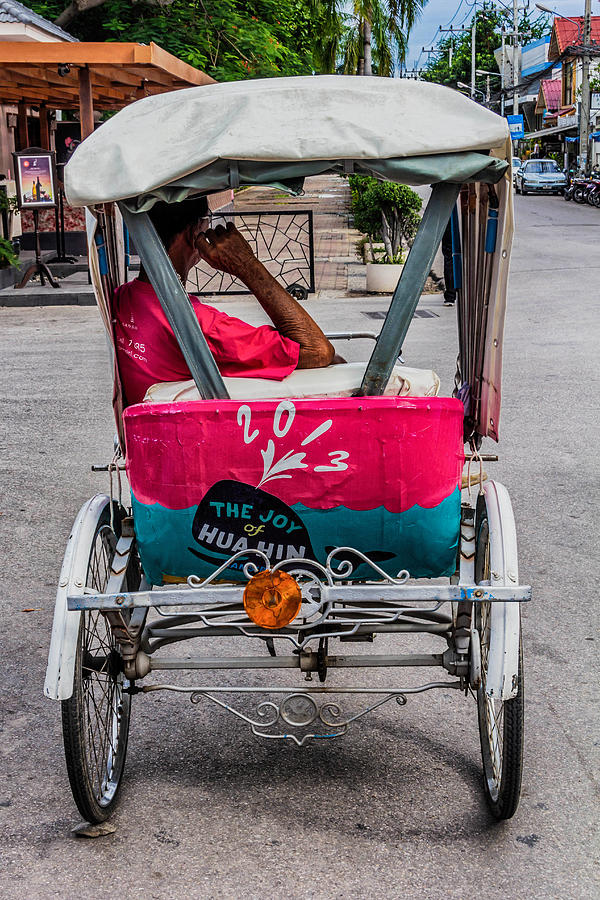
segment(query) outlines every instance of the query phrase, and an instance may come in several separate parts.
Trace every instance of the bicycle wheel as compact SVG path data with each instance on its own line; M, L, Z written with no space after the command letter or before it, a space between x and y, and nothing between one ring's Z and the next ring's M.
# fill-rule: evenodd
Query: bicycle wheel
M508 819L514 815L519 803L522 775L524 707L523 663L521 642L519 646L518 687L516 697L506 700L489 697L486 693L486 688L492 621L492 603L475 603L475 625L480 637L482 679L477 694L478 717L486 800L493 816L498 820ZM484 511L478 526L475 565L475 573L477 584L490 579L490 547L488 518Z
M98 823L106 820L114 808L125 763L129 728L131 696L123 692L125 682L121 669L121 659L107 619L99 611L82 611L79 630L72 697L62 702L62 727L67 769L74 800L81 815L89 822ZM106 506L100 515L91 544L85 584L89 589L99 592L105 591L118 536L110 525L110 506ZM119 527L116 513L115 527Z

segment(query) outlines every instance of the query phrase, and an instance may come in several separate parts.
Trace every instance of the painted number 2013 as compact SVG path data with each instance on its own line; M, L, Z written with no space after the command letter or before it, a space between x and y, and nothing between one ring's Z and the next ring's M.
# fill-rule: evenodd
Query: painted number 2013
M286 436L290 430L295 419L296 409L292 401L288 400L282 400L275 410L272 427L274 436L281 439ZM259 436L260 432L258 428L251 430L251 422L252 412L250 406L243 404L237 410L237 424L243 428L243 440L246 445L250 444ZM338 451L332 451L327 454L330 460L329 464L325 464L314 466L314 472L335 471L342 471L347 469L349 465L345 462L349 457L349 453L343 450ZM333 423L332 419L326 419L301 441L301 447L305 447L329 431Z

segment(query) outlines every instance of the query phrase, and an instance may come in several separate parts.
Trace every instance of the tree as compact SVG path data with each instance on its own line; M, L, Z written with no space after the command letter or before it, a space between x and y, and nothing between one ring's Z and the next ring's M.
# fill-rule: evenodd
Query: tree
M345 0L313 0L313 7L320 16L321 30L316 34L315 59L318 70L325 72L341 72L348 74L391 76L397 62L404 60L407 48L408 35L427 0L354 0L352 6Z
M237 80L245 78L309 74L313 72L313 34L317 29L319 14L313 10L311 0L131 0L73 0L26 0L27 5L47 18L68 24L69 31L81 40L155 42L181 59L205 71L218 81Z

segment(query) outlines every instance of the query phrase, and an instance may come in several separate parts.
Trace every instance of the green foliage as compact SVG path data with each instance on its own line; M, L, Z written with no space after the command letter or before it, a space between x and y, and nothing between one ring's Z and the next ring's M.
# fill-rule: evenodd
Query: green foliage
M351 192L351 204L355 227L368 236L371 241L383 241L385 248L384 258L379 261L388 263L401 262L403 241L408 245L412 244L420 222L419 212L423 203L418 194L407 186L389 182L382 182L369 176L351 175L349 181Z
M396 61L404 61L408 43L408 37L413 26L427 0L355 0L351 3L346 0L312 0L312 8L318 18L318 25L314 37L314 51L315 67L317 71L329 73L341 73L355 75L361 73L361 62L364 58L365 26L370 30L373 74L384 76L393 76Z
M65 28L76 37L85 41L114 41L155 42L181 59L205 71L220 82L247 78L339 72L356 74L364 55L365 24L371 29L373 73L386 76L393 74L395 61L404 59L409 33L426 0L326 0L170 0L169 4L154 0L100 0L99 5L77 14ZM70 4L68 0L25 0L26 5L50 20L56 20Z
M311 74L313 70L312 50L314 29L318 15L313 11L311 0L175 0L165 7L141 0L133 3L128 0L106 0L101 5L80 14L69 23L68 30L79 39L89 41L128 41L144 43L154 42L184 61L205 71L218 81L239 80L243 78ZM68 4L67 0L25 0L27 5L50 20L56 19Z
M437 43L439 53L431 56L422 75L423 80L455 87L459 81L470 84L471 78L471 31L468 27L462 32L446 36ZM503 26L506 30L512 30L512 13L497 7L484 4L483 8L476 13L476 68L499 73L499 69L493 51L501 46L501 31ZM547 18L543 17L534 22L526 15L519 21L519 31L523 45L548 33L550 29ZM500 90L500 78L491 81L492 92ZM478 76L477 86L480 91L485 84L486 76ZM452 45L452 66L449 62Z
M19 259L14 250L10 241L0 237L0 268L6 268L11 266L18 267L19 263Z

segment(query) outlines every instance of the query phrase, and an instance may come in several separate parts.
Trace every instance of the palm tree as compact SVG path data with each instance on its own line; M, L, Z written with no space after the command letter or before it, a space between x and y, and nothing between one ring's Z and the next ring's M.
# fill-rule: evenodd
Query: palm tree
M395 61L403 61L407 50L408 37L413 26L427 0L353 0L352 5L346 0L313 0L313 5L319 15L320 29L315 41L315 62L320 72L332 72L341 71L346 74L372 75L374 66L378 75L389 76L393 74Z

